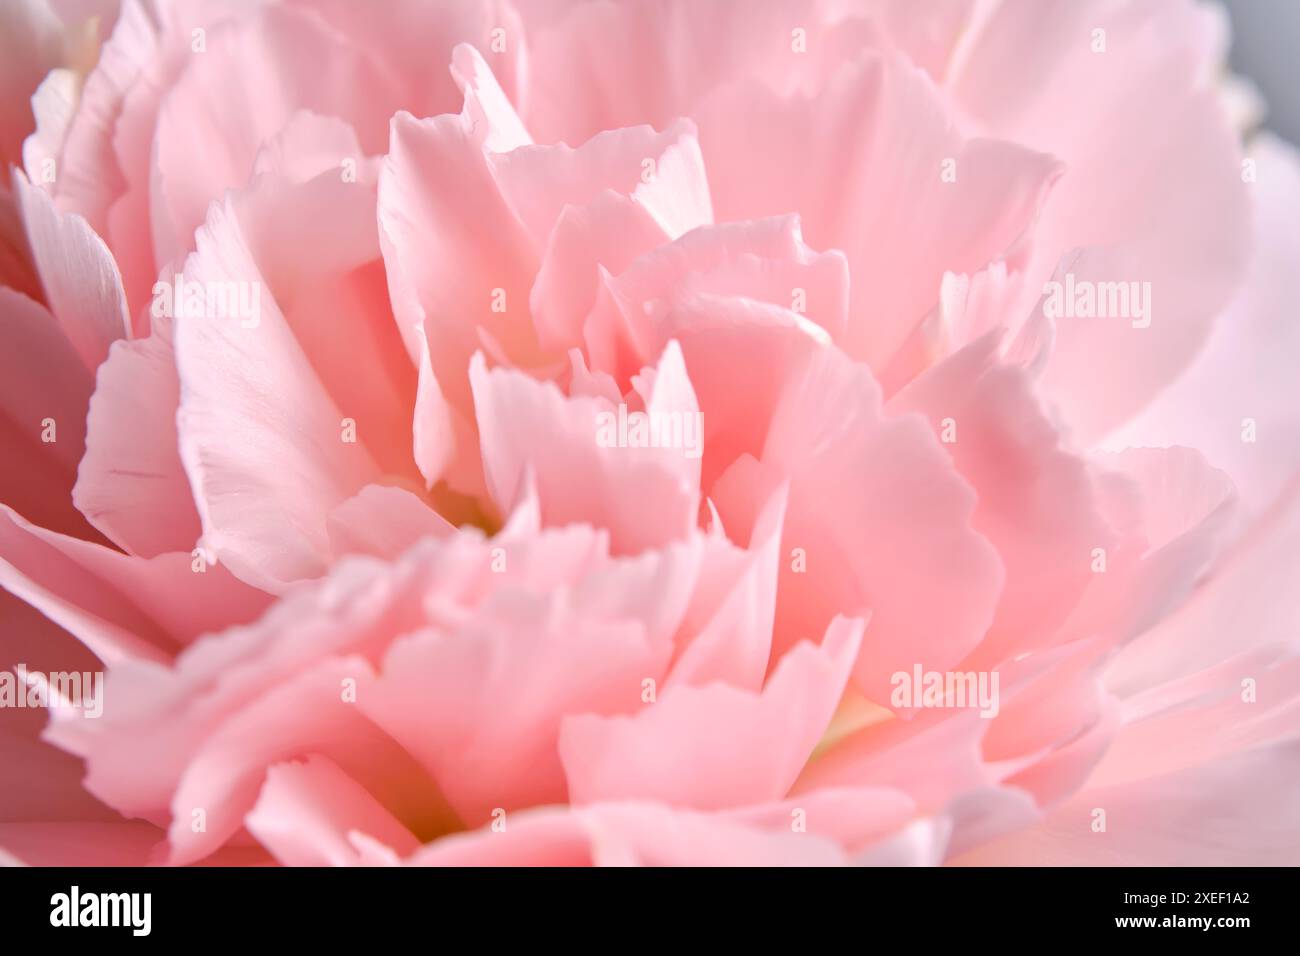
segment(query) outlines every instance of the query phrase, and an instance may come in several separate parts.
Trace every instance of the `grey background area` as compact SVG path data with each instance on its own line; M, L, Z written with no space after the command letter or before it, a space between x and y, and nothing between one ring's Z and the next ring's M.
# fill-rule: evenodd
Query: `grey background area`
M1300 144L1300 0L1225 0L1232 26L1231 64L1234 71L1250 78L1259 89L1267 106L1263 124L1294 144Z

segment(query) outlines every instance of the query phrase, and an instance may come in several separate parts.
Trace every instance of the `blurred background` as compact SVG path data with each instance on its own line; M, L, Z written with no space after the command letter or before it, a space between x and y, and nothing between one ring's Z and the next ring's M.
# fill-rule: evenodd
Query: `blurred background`
M1225 0L1231 19L1233 31L1231 62L1234 71L1252 79L1268 106L1263 125L1275 131L1294 144L1300 144L1300 0Z

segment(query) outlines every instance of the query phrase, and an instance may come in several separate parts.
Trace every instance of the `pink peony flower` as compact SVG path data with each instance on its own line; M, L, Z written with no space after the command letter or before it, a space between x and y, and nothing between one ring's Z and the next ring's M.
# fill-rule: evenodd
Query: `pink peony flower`
M542 864L1300 863L1300 423L1296 389L1300 158L1266 133L1243 142L1241 89L1220 77L1227 37L1221 13L1185 0L573 0L279 0L18 0L4 5L0 150L13 171L0 197L0 586L0 857L25 863Z

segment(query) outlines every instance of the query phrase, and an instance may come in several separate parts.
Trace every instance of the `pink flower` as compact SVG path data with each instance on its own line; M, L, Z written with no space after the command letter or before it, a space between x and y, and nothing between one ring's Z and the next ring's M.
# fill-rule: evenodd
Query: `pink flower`
M0 199L0 443L0 610L0 855L22 862L373 864L1294 863L1300 861L1300 560L1300 418L1294 381L1300 159L1279 139L1242 136L1221 68L1227 35L1220 15L1185 0L861 0L574 0L354 3L341 0L25 0L5 5L1 149L14 171Z

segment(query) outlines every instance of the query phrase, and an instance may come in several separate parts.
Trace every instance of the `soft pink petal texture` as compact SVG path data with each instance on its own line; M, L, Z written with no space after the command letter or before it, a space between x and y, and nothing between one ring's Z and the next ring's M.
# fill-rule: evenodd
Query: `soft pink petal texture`
M426 116L455 111L461 103L461 93L445 68L457 44L468 43L484 51L508 96L518 98L526 43L518 17L507 0L485 0L469 3L459 0L390 0L378 6L361 6L351 0L289 0L293 6L312 11L380 63L391 74L402 94L401 106L416 115Z
M32 131L34 122L29 103L30 98L50 70L59 65L62 57L62 26L46 0L11 0L0 6L0 90L4 90L4 101L0 111L0 162L21 165L23 139Z
M650 307L657 302L677 302L692 296L738 296L796 311L836 340L842 336L847 322L849 279L847 262L839 251L815 252L804 242L797 215L702 227L641 256L616 276L602 275L601 290L584 324L585 344L596 365L626 378L649 359L663 332L654 328Z
M1030 284L1026 273L1008 268L1006 262L996 262L972 275L950 273L945 275L940 294L938 320L940 327L937 346L946 351L954 351L977 340L988 333L1014 324L1032 312L1040 297L1041 291ZM1004 350L1008 355L1019 352L1020 338L1028 338L1028 330L1040 324L1051 327L1051 323L1045 320L1041 323L1025 322L1015 339L1004 343ZM1036 362L1024 361L1037 377L1040 370ZM1033 357L1032 353L1023 356L1026 360Z
M791 368L797 368L814 343L827 344L827 335L818 325L782 306L741 296L706 293L675 295L667 288L661 297L639 302L634 297L622 307L607 301L598 305L600 321L615 339L613 361L620 375L632 374L642 351L654 356L671 339L680 341L693 381L699 380L698 396L704 417L705 451L702 467L702 485L707 491L738 456L761 454L767 431ZM778 260L761 260L756 272L782 268ZM642 294L655 296L661 293L647 289Z
M117 267L109 250L82 218L60 213L44 191L30 184L21 172L14 171L12 183L26 229L34 263L41 280L46 300L59 327L89 370L93 370L103 361L112 342L130 335L130 323Z
M762 804L731 811L726 816L736 820L763 826L774 831L787 830L798 833L804 832L831 839L849 852L856 852L874 844L889 840L913 818L915 803L899 791L882 788L855 789L830 789L807 793L775 803Z
M459 73L465 84L464 106L460 114L446 114L421 121L403 111L392 118L388 151L379 180L379 228L396 320L412 357L418 354L417 326L424 328L432 348L432 370L458 410L465 408L464 363L478 346L476 326L481 325L508 348L516 343L528 349L529 328L522 308L537 262L536 252L518 216L509 207L493 179L487 156L489 150L514 148L529 142L513 111L474 50L462 54ZM504 290L504 312L491 312L495 289ZM468 305L472 321L458 321Z
M65 24L81 24L96 18L99 22L98 36L102 38L108 35L114 25L123 0L48 0L49 6Z
M618 804L594 807L582 814L585 828L592 834L594 865L605 866L828 866L842 864L842 852L833 842L813 833L788 833L747 826L709 815L674 811L658 805Z
M876 28L857 19L844 23L809 0L719 0L703 3L692 0L604 0L574 5L561 15L527 20L546 20L546 28L536 29L531 47L526 120L543 141L582 142L600 130L649 123L658 127L690 114L707 93L737 75L757 75L769 87L782 92L805 86L815 87L837 64L863 48L886 43ZM536 4L521 4L526 14Z
M0 793L0 863L11 865L143 865L157 860L153 851L163 838L163 832L147 824L129 823L82 788L83 761L41 739L49 715L43 709L0 708L0 763L10 775ZM103 665L80 642L34 608L8 593L0 593L0 665L10 669L22 663L30 673L103 671Z
M1290 148L1263 136L1245 168L1237 153L1251 107L1223 76L1227 17L1192 0L392 0L376 8L335 0L2 0L0 156L22 163L0 201L0 544L0 666L109 671L102 720L64 709L0 711L0 765L42 775L36 785L0 788L0 860L18 862L514 865L920 864L984 862L1283 863L1296 859L1300 649L1294 631L1300 492L1287 391L1294 339L1284 327L1300 169ZM1152 326L1049 315L1043 283L1065 278L1152 283ZM892 676L915 668L995 674L996 711L895 705ZM257 295L254 315L167 310L152 288L177 276L193 288ZM622 447L620 414L678 415L686 448ZM1257 263L1246 275L1253 198Z
M1051 861L1104 865L1279 864L1293 862L1298 850L1294 836L1300 808L1295 799L1297 761L1295 691L1300 678L1293 631L1296 565L1285 556L1294 552L1300 510L1292 493L1278 509L1263 518L1239 543L1218 572L1205 581L1175 613L1124 648L1106 670L1106 683L1123 701L1123 727L1085 787L1040 826L997 842L960 861L988 865ZM1106 810L1107 831L1092 831L1094 809ZM1246 679L1252 681L1253 700L1246 697Z
M576 345L580 320L595 297L599 264L620 268L635 254L712 218L701 160L690 125L678 125L660 134L647 127L606 132L580 147L534 147L480 54L465 45L456 50L452 70L466 93L462 113L418 121L403 113L394 117L389 154L380 178L380 231L394 312L410 353L419 360L422 384L415 431L429 454L420 463L428 483L441 476L433 469L466 454L464 434L473 419L465 370L472 354L482 347L513 364L544 369L558 365L558 355L540 351ZM425 418L434 419L450 439L421 431ZM622 233L630 225L641 235L632 241ZM476 492L461 479L457 490ZM427 367L419 352L428 347Z
M419 866L775 866L829 866L843 864L843 853L832 841L811 833L774 832L716 815L674 809L651 803L601 804L579 810L539 809L506 816L504 831L494 831L487 828L443 839L418 851L406 862Z
M266 596L238 582L217 565L198 573L189 554L170 553L145 561L90 542L70 538L33 525L0 504L0 584L37 607L76 636L102 660L115 663L127 658L167 660L183 645L208 630L253 617L267 605Z
M16 197L6 190L0 190L0 285L9 288L37 301L44 302L44 294L32 260L25 227Z
M802 332L800 315L745 299L698 296L666 307L655 323L660 334L680 336L690 376L702 384L699 399L706 430L705 486L737 456L749 453L791 481L778 600L776 652L783 651L799 639L820 633L836 612L873 610L877 614L859 666L859 678L885 699L888 675L922 660L937 668L941 659L956 662L980 640L990 621L1003 574L995 551L966 524L973 505L970 489L953 473L937 442L917 418L889 421L881 415L879 392L868 370ZM942 603L931 601L927 582L937 574L960 582ZM943 543L925 541L920 529L946 539ZM934 477L918 484L917 468ZM911 501L907 518L899 507ZM860 483L883 483L874 490ZM954 561L965 569L953 574Z
M164 816L178 781L192 753L233 712L336 652L346 654L381 639L381 648L391 637L387 627L412 627L419 619L417 602L411 596L414 566L399 566L389 580L378 561L348 561L316 589L302 590L277 602L263 618L246 627L202 640L180 656L172 669L127 661L110 672L105 693L118 703L99 721L60 730L60 742L67 748L87 756L87 789L126 814L155 818ZM142 765L137 756L146 751L151 758Z
M138 867L160 865L166 862L164 832L149 823L116 820L107 822L0 824L0 863L12 862L19 865L78 867ZM254 846L227 847L204 861L204 865L234 867L261 866L274 862L262 848Z
M535 236L549 236L529 302L543 347L552 349L580 343L582 321L597 297L599 270L621 272L639 255L713 220L708 187L693 125L678 122L659 134L645 126L598 135L576 152L559 145L548 150L524 150L502 156L498 170L505 191L521 196L516 205Z
M662 227L645 207L611 191L606 191L585 204L564 206L550 236L530 297L530 306L542 342L546 347L557 348L580 343L584 317L601 295L600 281L608 270L620 271L632 263L638 255L659 247L667 237Z
M1229 757L1250 748L1272 746L1297 738L1296 688L1300 685L1300 648L1293 642L1265 647L1254 652L1238 655L1218 666L1130 695L1123 701L1124 731L1089 781L1090 786L1120 785Z
M1169 614L1127 646L1113 664L1109 676L1114 686L1126 695L1171 680L1180 679L1240 655L1294 639L1296 563L1291 557L1300 540L1300 498L1294 486L1273 510L1257 519L1246 534L1219 558L1212 570L1174 614Z
M856 855L851 861L853 865L872 867L908 867L937 866L942 863L947 846L950 826L946 818L927 818L917 820L902 829L891 838L877 843L865 851Z
M460 622L452 619L395 643L384 659L378 686L360 699L360 706L426 766L461 819L472 826L487 820L494 808L511 809L564 800L565 784L555 742L565 713L624 713L642 706L643 681L661 679L672 650L671 638L681 620L700 559L697 545L681 545L667 551L605 565L568 587L558 586L546 592L502 591L488 597L475 616ZM506 562L519 559L507 548Z
M944 272L969 272L1014 253L1061 167L1049 157L1006 142L962 138L928 78L897 57L868 55L839 70L830 84L815 95L783 98L751 81L720 90L701 107L697 117L717 217L726 220L798 212L806 238L816 248L838 248L846 254L852 275L850 322L842 344L847 352L881 370L937 301ZM843 184L839 191L824 188L828 181Z
M1115 729L1115 707L1101 687L1095 656L1059 649L1020 660L999 670L998 713L988 718L975 707L921 709L902 719L877 719L833 742L809 764L794 787L796 798L830 787L888 787L904 791L943 828L955 852L1023 826L1039 817L1039 806L1054 804L1089 773Z
M244 579L271 590L324 571L330 555L326 522L330 512L364 485L392 473L415 475L406 413L414 394L414 377L389 320L374 234L367 225L374 210L374 194L365 182L345 182L337 171L326 171L304 183L286 184L282 173L269 171L213 210L182 275L187 283L235 283L255 296L260 316L182 317L174 332L182 394L178 422L181 454L203 520L204 544ZM333 334L319 318L326 306L344 307L353 336ZM324 229L309 217L329 215L334 226Z
M61 144L54 192L61 208L82 215L100 236L109 236L108 213L113 202L126 188L126 179L114 144L119 122L127 108L127 94L146 69L168 67L173 74L189 48L171 50L167 56L161 56L156 5L142 0L124 0L120 19L100 50L98 61L82 86L77 107ZM122 138L132 138L134 154L147 156L159 93L157 85L149 84L153 98L147 122L123 123ZM191 4L177 4L161 8L187 11ZM28 175L40 181L40 169L28 167ZM132 109L140 109L140 96L131 103ZM131 296L131 302L137 306L143 301ZM152 268L151 250L145 250Z
M9 288L0 288L0 331L5 345L0 351L0 450L6 465L0 473L0 500L36 524L77 536L94 536L71 506L70 494L84 446L86 411L94 379L47 309Z
M1079 649L1012 690L983 740L982 755L989 764L1000 765L1000 783L1028 795L1037 808L1052 807L1075 792L1085 781L1114 739L1122 719L1118 702L1103 688L1099 670L1091 655ZM985 832L983 840L1001 834Z
M865 16L878 23L889 43L903 50L914 64L928 72L935 81L942 81L959 41L965 33L978 6L978 0L929 0L921 5L895 0L831 0L823 5L828 13L837 16Z
M389 813L374 797L334 763L317 755L301 763L285 763L270 768L255 807L245 816L245 825L263 846L267 847L281 864L288 866L358 865L363 853L353 844L354 834L361 834L404 856L414 852L420 844L416 837Z
M350 758L344 767L417 833L433 836L447 825L428 821L427 803L438 787L360 714L389 699L368 675L394 639L427 626L436 607L440 624L468 628L457 638L465 649L473 648L472 635L491 625L470 623L466 612L495 588L528 587L502 596L490 612L533 627L556 627L555 640L577 640L558 620L548 626L531 605L591 568L607 551L604 536L587 529L549 533L536 540L535 503L516 516L501 537L485 542L478 534L464 533L443 543L426 542L393 567L369 559L346 561L325 582L292 593L256 624L203 640L182 654L173 670L145 663L125 663L111 672L105 694L119 703L101 719L57 728L61 745L87 756L87 788L127 814L162 820L174 810L173 851L178 859L196 859L212 851L237 828L243 812L253 805L266 766L334 744ZM652 648L662 670L694 580L699 549L687 546L665 557L620 564L593 575L572 592L571 612L596 634L637 633L637 644ZM639 701L641 679L661 671L634 666L625 690L600 690ZM356 777L356 760L377 748L390 769L382 774L363 760L365 773ZM197 807L209 812L207 834L189 832L190 814ZM614 646L586 644L586 659L594 664ZM383 681L428 680L411 671L384 672ZM343 701L341 681L355 680L357 705ZM456 670L438 670L433 674L454 679L450 687L464 691L464 681ZM411 710L394 711L401 731ZM536 672L528 668L517 678L535 680ZM519 700L516 688L506 687L507 699ZM577 685L588 694L603 686ZM139 760L142 751L151 754L146 767ZM416 741L429 729L421 722Z
M116 820L116 814L93 799L81 786L83 768L79 759L40 740L49 715L41 708L6 707L0 710L0 764L9 772L22 767L22 785L12 784L0 789L0 822ZM12 594L0 592L0 634L0 666L10 671L22 664L29 673L72 672L93 672L102 670L102 663L77 640L37 610ZM0 839L0 849L7 845Z
M420 121L402 112L393 118L390 149L379 181L379 228L393 311L410 354L419 360L420 384L417 420L431 415L449 435L450 446L421 455L421 469L431 485L455 452L465 458L470 450L456 447L455 433L469 429L471 401L465 372L469 356L481 346L475 328L487 328L495 340L527 356L534 353L531 330L524 308L537 261L523 227L496 191L469 117L448 115ZM506 312L490 311L499 289ZM436 433L422 438L422 447L435 448ZM418 354L422 347L430 353L428 362Z
M1293 866L1300 848L1295 839L1300 816L1295 799L1300 746L1293 742L1278 747L1245 752L1229 759L1134 784L1085 790L1039 825L954 859L957 865L998 866L1016 865L1129 866ZM1106 811L1106 832L1093 832L1092 826L1097 808Z
M205 53L192 55L174 85L161 100L153 158L150 208L155 255L160 262L170 261L191 248L190 236L203 222L209 203L228 189L244 185L261 144L280 130L297 109L341 117L353 126L364 149L371 154L380 153L385 142L386 118L401 99L392 82L375 63L318 20L289 8L269 6L258 13L216 25L207 32ZM209 133L214 127L223 130L216 149ZM319 63L330 62L330 70L322 74Z
M82 89L77 111L69 125L59 160L55 194L60 209L82 215L113 249L133 316L139 316L149 296L149 288L167 259L156 253L150 225L150 167L156 123L162 98L194 56L195 30L207 31L230 14L253 9L254 0L124 0L121 13Z
M354 554L364 554L387 559L395 559L425 537L444 538L455 533L455 528L412 492L392 486L367 485L356 495L339 505L328 517L328 530L332 551L336 557Z
M361 695L371 686L368 662L356 656L329 660L280 684L224 720L199 746L181 776L171 802L172 821L168 831L170 862L177 865L199 860L220 848L240 828L244 815L254 807L269 766L313 754L328 758L412 826L425 812L430 787L406 752L363 715L359 707L345 697L345 681L355 681ZM195 811L203 811L205 829L195 826Z
M146 866L155 860L162 834L159 829L146 822L111 821L0 823L0 864L10 865L99 867Z
M391 326L382 279L377 270L378 247L364 224L373 214L373 181L350 127L337 120L299 112L257 157L258 176L236 203L261 275L244 277L247 282L266 282L258 297L274 293L317 369L358 420L361 443L380 452L396 471L410 458L406 422L414 378ZM201 526L178 450L175 411L181 397L172 341L173 320L163 312L153 317L150 337L115 347L104 365L90 411L88 448L74 492L77 504L96 527L132 553L151 555L195 546ZM294 231L293 220L312 224L319 204L328 204L345 241L326 244ZM364 335L344 341L334 324L318 317L333 308L346 309ZM357 164L358 182L343 183L340 169L348 158ZM175 287L171 270L164 270L159 283Z
M648 125L601 132L575 150L563 144L550 147L522 145L508 151L490 152L487 159L499 188L537 244L544 243L565 205L586 206L609 189L645 209L669 240L711 221L710 199L693 124L681 120L658 132Z
M992 667L1008 656L1046 644L1092 581L1092 549L1112 547L1114 536L1101 514L1086 460L1071 451L1038 400L1029 376L1021 369L999 359L997 333L987 335L939 363L892 398L885 408L891 415L922 412L951 455L955 466L979 497L971 525L994 545L1005 567L1006 579L996 618L976 654L977 661Z
M725 538L720 522L706 542L696 589L677 648L669 682L703 686L717 681L738 689L756 692L762 687L770 655L780 554L780 544L787 494L769 475L768 480L740 481L740 487L716 489L731 498L729 511L734 520L726 534L747 543L743 552Z
M1166 449L1130 449L1117 455L1096 459L1103 469L1099 483L1112 525L1123 533L1119 546L1106 556L1106 572L1096 574L1082 601L1061 629L1057 642L1095 638L1105 647L1118 646L1147 631L1179 607L1225 556L1224 547L1233 532L1237 515L1235 492L1227 475L1211 467L1198 452L1178 447ZM1190 648L1175 650L1173 658L1185 657Z
M595 857L592 835L581 825L581 818L567 808L540 808L509 815L504 830L483 827L472 831L454 834L422 847L405 861L409 866L530 866L585 867L593 865Z
M831 719L860 645L864 622L838 618L828 629L820 648L807 643L797 646L781 660L760 695L717 684L701 687L672 687L635 717L572 716L565 719L558 742L571 799L575 804L642 799L707 810L778 800L785 796Z
M415 397L416 377L393 324L374 221L376 204L375 175L352 129L336 119L298 112L258 156L258 175L233 199L242 230L268 294L272 294L318 378L343 413L357 422L358 438L386 474L415 477L411 448L410 410ZM358 164L354 182L342 164L349 159ZM330 216L328 231L322 229L321 216Z
M1300 289L1295 264L1300 257L1300 238L1294 225L1300 217L1300 160L1292 147L1272 135L1262 134L1252 141L1250 157L1256 164L1258 181L1250 186L1254 210L1254 257L1247 283L1218 321L1212 336L1194 363L1135 420L1107 440L1108 446L1185 444L1196 448L1231 475L1246 507L1253 515L1265 511L1300 467L1300 414L1289 391L1300 350L1300 324L1294 319L1294 304ZM1254 425L1256 441L1247 441L1248 419Z
M554 385L537 381L518 371L487 370L480 354L470 365L485 471L491 496L503 512L515 504L526 469L531 467L538 483L544 524L554 526L581 521L608 529L615 552L632 553L682 538L695 526L699 497L699 460L685 447L601 447L603 428L615 441L619 411L605 400L583 397L565 399ZM643 388L642 398L648 414L675 415L701 439L696 423L698 408L678 346L671 342L661 357L652 386Z
M1294 695L1300 682L1294 641L1290 646L1276 645L1129 696L1122 704L1122 728L1083 788L1039 826L992 844L957 862L1006 865L1026 862L1031 852L1041 862L1098 865L1268 864L1293 862L1299 846L1293 834L1300 810L1295 798L1297 714ZM1097 808L1106 812L1106 832L1091 829ZM1243 676L1251 678L1257 698L1247 699L1243 691Z
M170 318L155 318L147 338L116 341L99 369L85 420L86 445L71 493L77 508L95 528L132 555L151 557L171 551L192 551L200 539L201 527L192 492L179 455L175 413L180 400ZM172 282L170 271L159 281Z
M1007 0L970 36L947 85L976 129L1054 153L1069 168L1045 208L1036 239L1040 272L1050 272L1058 257L1076 247L1092 247L1072 266L1078 280L1151 282L1152 316L1149 328L1133 328L1130 319L1065 319L1058 326L1058 343L1044 381L1083 441L1091 441L1132 415L1187 366L1209 335L1211 324L1244 276L1250 246L1247 192L1242 180L1239 141L1217 93L1217 17L1206 7L1183 0L1133 4L1102 0ZM1092 52L1097 30L1104 31L1105 53ZM1095 387L1098 367L1106 367L1106 388Z
M971 525L976 496L953 469L937 440L919 416L886 419L881 407L879 390L865 366L851 362L831 348L813 348L788 371L760 459L790 479L790 499L782 547L784 552L777 608L777 650L821 628L836 613L872 612L871 625L854 676L869 698L888 700L890 675L920 663L930 670L946 670L975 648L991 622L1005 574L996 551ZM934 581L944 580L944 601L933 600Z
M792 789L793 799L826 789L872 787L894 788L905 793L914 800L920 810L932 813L942 811L958 795L994 785L997 773L984 762L980 745L989 724L972 709L954 711L926 710L909 720L887 720L861 731L811 761Z
M53 191L57 182L58 164L63 144L76 111L80 92L81 78L75 69L59 68L50 71L31 98L32 110L36 125L35 131L23 142L23 167L33 183Z

